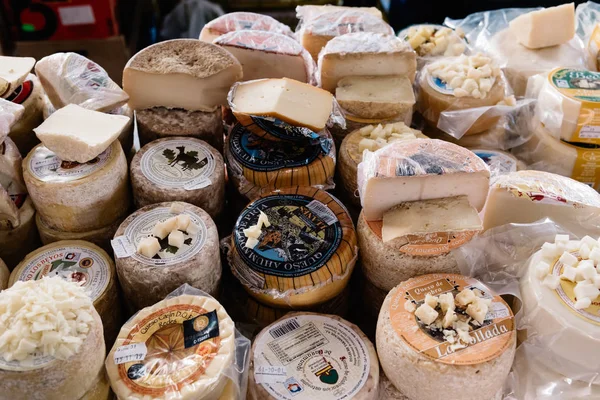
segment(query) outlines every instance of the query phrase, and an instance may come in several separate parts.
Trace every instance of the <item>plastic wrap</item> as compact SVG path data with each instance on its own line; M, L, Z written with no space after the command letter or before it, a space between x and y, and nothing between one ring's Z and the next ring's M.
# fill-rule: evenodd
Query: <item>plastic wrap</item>
M199 39L206 42L213 42L213 40L222 35L230 32L242 30L265 31L279 33L295 39L294 33L288 26L267 15L259 14L248 12L233 12L217 17L203 26Z
M417 69L420 70L427 64L441 57L451 57L469 53L470 51L461 31L455 31L451 28L442 25L432 24L417 24L405 28L398 33L399 38L409 43L413 49L417 54ZM428 38L421 36L421 38L416 38L421 28L431 31L431 36ZM443 35L444 39L438 39Z
M319 5L305 5L301 6L296 6L296 16L300 21L300 26L304 22L326 13L344 11L357 11L367 13L372 15L381 19L383 18L382 12L375 7L348 7L329 5L317 6Z
M576 33L579 37L583 38L590 61L590 64L594 65L596 72L600 66L599 52L600 50L600 24L600 4L589 1L578 5L575 12L576 24Z
M243 210L235 224L228 254L228 259L232 272L252 297L264 304L279 308L300 308L315 307L332 299L341 293L347 285L355 265L358 252L356 234L351 218L343 204L333 196L324 191L304 186L263 193ZM263 227L255 247L247 247L248 239L243 231L256 223L259 217L262 210L267 216L270 225Z
M4 99L0 98L0 145L8 135L12 126L21 118L25 110L23 106Z
M150 390L154 399L184 400L216 399L226 394L232 399L242 400L246 397L250 342L236 330L234 323L220 303L205 292L184 284L158 303L140 311L126 322L106 360L106 366L112 388L120 399L130 400L146 398Z

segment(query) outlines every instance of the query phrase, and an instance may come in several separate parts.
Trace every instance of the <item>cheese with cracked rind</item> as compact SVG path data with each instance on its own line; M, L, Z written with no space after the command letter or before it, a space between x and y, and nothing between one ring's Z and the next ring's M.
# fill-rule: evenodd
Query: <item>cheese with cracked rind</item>
M273 32L285 35L295 40L294 32L286 25L267 15L260 14L249 12L231 12L216 18L205 24L200 33L199 39L204 42L213 43L214 39L222 35L230 32L242 30L263 31Z
M39 237L35 222L35 216L36 212L32 202L31 197L28 196L23 198L23 202L19 209L20 226L10 229L0 229L0 258L2 258L10 269L13 269L27 254L35 249L39 246Z
M530 49L536 49L555 46L566 43L575 36L575 10L574 3L569 3L558 6L546 8L529 12L521 15L510 21L509 28L520 44Z
M213 295L217 295L221 278L221 267L218 232L215 223L205 211L191 204L179 202L185 207L183 213L189 216L196 229L193 233L189 228L185 235L185 246L181 248L174 248L168 245L168 238L160 239L161 249L155 257L149 258L137 253L116 258L116 266L120 284L128 304L136 310L154 304L185 283ZM150 236L155 225L175 216L169 210L173 203L165 202L143 207L125 219L115 234L115 239L123 236L136 248L141 240Z
M40 215L51 228L69 232L85 232L105 227L126 214L130 204L127 162L119 141L114 141L110 147L91 163L82 164L63 161L42 145L36 146L23 161L24 179L29 193Z
M0 56L0 97L5 98L9 96L26 78L29 73L30 73L36 62L35 58L29 57L22 57Z
M38 78L34 74L29 74L23 83L12 92L7 98L7 100L20 104L24 107L24 114L10 129L9 137L15 142L21 153L24 157L39 142L33 130L43 122L44 91Z

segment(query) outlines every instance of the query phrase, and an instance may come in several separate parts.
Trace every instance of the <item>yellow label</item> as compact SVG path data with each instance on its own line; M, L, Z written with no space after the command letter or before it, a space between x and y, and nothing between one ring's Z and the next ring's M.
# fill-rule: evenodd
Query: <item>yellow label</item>
M600 148L588 148L573 146L577 151L577 159L576 159L571 178L588 185L596 190L600 190Z

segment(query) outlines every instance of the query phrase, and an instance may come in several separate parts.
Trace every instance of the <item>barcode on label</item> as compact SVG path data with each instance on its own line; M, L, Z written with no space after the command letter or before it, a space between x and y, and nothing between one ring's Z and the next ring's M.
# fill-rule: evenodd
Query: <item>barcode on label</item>
M301 328L299 324L296 320L292 319L281 324L277 327L272 329L269 331L272 337L276 339L282 336L299 328Z
M317 200L312 200L306 207L313 213L322 219L327 225L331 225L338 221L336 215L324 204Z

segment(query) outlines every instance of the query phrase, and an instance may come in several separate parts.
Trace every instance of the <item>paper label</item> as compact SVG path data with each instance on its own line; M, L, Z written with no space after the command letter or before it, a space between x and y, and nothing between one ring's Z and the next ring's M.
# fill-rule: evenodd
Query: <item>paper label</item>
M512 312L504 300L476 279L452 274L432 274L413 278L399 285L396 290L390 304L390 317L392 326L397 334L410 348L433 361L453 365L474 365L492 360L504 353L513 343L513 338L515 334L514 319ZM405 309L405 302L410 301L417 307L424 303L427 293L436 296L450 291L455 296L465 288L479 289L485 298L492 299L492 304L482 326L477 326L472 322L468 323L473 328L470 332L471 342L467 347L454 350L449 342L445 340L442 330L426 326L418 320L414 313ZM461 311L457 307L457 313Z
M134 343L127 345L118 347L115 351L113 359L115 364L117 365L135 361L143 361L147 354L147 348L145 343Z
M474 153L486 163L490 169L490 179L493 180L498 176L508 174L517 170L517 160L509 155L498 151L479 149L470 149Z
M24 104L31 95L34 89L34 82L30 80L26 80L11 93L11 94L5 99L14 103L20 104L25 106Z
M318 315L298 315L280 321L271 326L255 343L254 364L261 368L254 372L254 378L273 398L281 400L302 399L328 400L351 399L361 391L369 376L371 360L367 346L361 337L348 326L334 319ZM264 371L269 371L269 367L275 372L265 377Z
M600 192L600 148L587 148L580 146L573 146L577 151L577 156L571 177L572 178L589 186Z
M84 25L93 25L95 21L94 13L91 5L83 5L79 6L61 7L58 8L61 24L65 26Z
M111 240L111 246L114 252L115 258L124 258L132 256L136 252L136 248L127 236L120 236Z
M46 182L66 182L78 180L89 176L106 166L112 158L112 146L110 146L102 153L92 160L82 164L77 162L63 161L58 158L52 151L43 146L36 147L33 155L30 159L28 167L30 172L36 179Z

